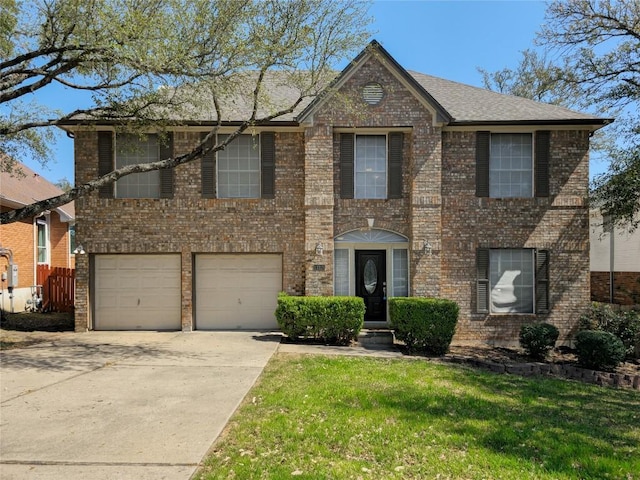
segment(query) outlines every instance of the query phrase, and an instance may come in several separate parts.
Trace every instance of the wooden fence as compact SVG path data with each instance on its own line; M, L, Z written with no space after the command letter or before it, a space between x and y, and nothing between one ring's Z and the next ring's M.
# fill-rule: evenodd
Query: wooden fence
M42 311L67 312L72 311L74 307L75 289L75 269L56 267L50 267L47 265L37 265L37 284L42 286Z

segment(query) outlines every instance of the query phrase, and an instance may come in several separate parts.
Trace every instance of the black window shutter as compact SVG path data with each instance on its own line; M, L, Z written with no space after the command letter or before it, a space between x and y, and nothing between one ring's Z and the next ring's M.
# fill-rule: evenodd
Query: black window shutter
M538 131L535 136L535 163L534 167L535 173L535 197L549 197L549 169L550 147L550 131Z
M486 248L478 248L476 255L477 279L477 312L482 313L489 313L489 264L490 250Z
M486 131L480 131L476 133L476 197L489 197L489 172L490 150L490 132Z
M215 177L215 153L210 151L201 158L201 176L202 196L206 198L215 198L216 193L215 188L216 184ZM205 146L212 147L215 139L210 139ZM207 133L203 132L201 135L201 142L206 137Z
M114 160L113 155L113 133L109 131L100 131L98 134L98 174L100 177L113 171L113 164ZM113 183L99 187L99 198L113 198Z
M342 133L340 137L340 180L341 198L349 199L350 198L354 198L354 134L348 133Z
M275 134L272 132L264 132L260 134L261 150L261 197L267 199L271 199L275 197Z
M399 132L389 133L389 164L388 187L388 198L402 198L402 174L403 152L403 133Z
M166 168L160 170L160 198L173 198L174 192L174 168ZM164 138L160 137L160 160L164 160L173 157L173 132L168 132Z
M549 250L537 250L536 255L536 313L548 313L550 307L549 302Z

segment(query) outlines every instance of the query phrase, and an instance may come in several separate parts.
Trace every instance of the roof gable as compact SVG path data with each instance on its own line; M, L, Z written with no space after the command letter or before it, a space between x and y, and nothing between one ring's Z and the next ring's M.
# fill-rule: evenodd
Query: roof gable
M0 204L12 208L20 208L38 201L60 195L65 192L20 162L16 162L13 175L4 171L0 171ZM75 216L74 203L72 202L54 209L60 214L62 221L73 221Z
M324 103L330 99L333 93L339 89L366 63L374 56L378 56L380 63L386 67L393 76L397 79L424 105L433 113L434 123L448 123L453 119L448 111L418 82L374 39L323 91L295 118L298 122L303 123L309 119Z

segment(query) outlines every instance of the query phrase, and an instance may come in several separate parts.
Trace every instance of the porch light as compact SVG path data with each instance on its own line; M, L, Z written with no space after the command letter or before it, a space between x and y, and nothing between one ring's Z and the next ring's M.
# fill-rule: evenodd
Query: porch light
M316 255L321 256L323 255L324 249L322 243L318 242L315 248Z
M74 249L72 253L74 254L78 254L83 255L86 253L82 245L80 244Z
M423 250L426 255L431 255L432 251L432 246L427 239L424 243Z

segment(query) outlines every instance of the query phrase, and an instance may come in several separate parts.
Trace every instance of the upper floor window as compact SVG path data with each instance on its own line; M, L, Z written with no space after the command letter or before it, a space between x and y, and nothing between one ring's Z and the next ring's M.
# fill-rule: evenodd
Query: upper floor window
M498 198L516 198L545 197L549 196L550 131L540 131L533 133L502 133L476 132L476 196Z
M362 199L385 199L387 186L387 162L386 135L357 135L355 138L356 143L355 148L355 198Z
M533 196L533 156L532 135L528 133L500 133L491 135L489 171L489 185L490 197L499 198L516 197L520 198Z
M275 134L271 132L263 132L258 135L241 135L232 140L223 150L218 150L217 155L212 152L205 154L201 161L202 193L203 197L218 198L275 198ZM228 136L219 134L218 141L224 141ZM207 133L202 133L203 138Z
M167 132L161 135L154 134L140 135L121 133L115 134L111 131L98 131L98 171L99 177L105 175L118 168L126 166L152 162L162 159L167 159L173 157L173 132ZM131 174L123 177L113 184L108 184L99 188L99 196L103 198L172 198L174 187L174 168L168 168L149 172Z
M115 165L116 169L125 166L158 161L160 157L158 135L150 134L142 137L134 134L119 134L116 138L116 148ZM115 198L160 198L160 171L155 171L131 174L121 178L115 183Z
M402 198L403 133L393 132L386 135L357 135L350 133L340 134L340 198L373 199Z
M260 198L261 191L260 145L257 136L247 135L240 135L227 145L225 149L218 151L217 157L218 198ZM218 140L223 142L226 136L221 135Z
M49 262L49 236L48 219L45 217L41 217L36 219L37 239L37 263L48 264Z

